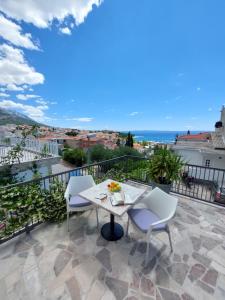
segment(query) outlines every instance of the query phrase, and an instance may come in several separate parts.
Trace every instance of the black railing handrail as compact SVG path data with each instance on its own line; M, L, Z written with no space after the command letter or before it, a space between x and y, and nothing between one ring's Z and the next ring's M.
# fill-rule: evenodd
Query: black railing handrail
M20 197L32 196L32 194L29 196L30 191L32 192L32 184L36 182L38 189L34 189L47 200L45 205L49 206L49 200L51 209L51 201L55 201L54 199L55 179L56 178L62 190L58 191L61 195L60 198L64 201L63 196L64 190L71 176L77 176L87 174L92 174L95 179L99 181L104 180L108 171L115 169L120 166L123 173L122 180L130 179L140 183L151 185L145 173L147 165L139 163L144 160L148 161L152 158L130 155L124 155L106 160L89 164L69 170L54 174L5 186L0 187L0 193L4 195L3 204L13 197L13 189L18 187L18 191L15 195ZM220 189L223 186L225 178L225 170L203 166L188 164L184 164L184 170L188 175L181 178L178 182L174 182L171 188L171 192L182 195L223 206L225 205L223 195ZM22 233L30 230L45 220L47 219L34 208L34 212L32 212L27 223L26 224L18 223L15 227L9 222L13 212L8 209L6 211L5 219L1 220L5 225L5 235L0 236L0 244ZM20 213L20 209L16 206L14 213ZM209 181L217 183L217 185L212 185ZM25 189L24 185L28 185L28 189ZM56 207L59 212L61 208ZM16 196L15 201L19 198ZM43 205L42 209L46 209ZM202 179L202 181L195 179Z
M187 166L201 168L209 170L212 170L225 172L225 169L210 167L197 165L186 163L185 166Z
M0 186L0 190L11 188L23 185L35 183L59 176L72 173L77 171L82 170L96 166L102 165L117 161L128 159L148 160L152 158L149 158L133 155L122 155L124 156L115 157L110 159L97 162L79 167L77 167L73 169L49 175L42 177L40 177L33 179L15 183L4 186ZM224 172L225 173L224 169L209 167L191 164L186 163L184 166L194 168L204 169L204 170Z
M23 185L28 184L36 183L41 181L44 180L63 175L78 171L84 169L90 168L96 166L109 163L112 162L118 161L123 159L127 159L132 158L130 159L147 160L151 158L149 158L132 155L122 155L124 156L115 157L110 159L97 162L79 167L77 167L73 169L57 173L33 179L4 186L0 186L0 190L7 188L11 188ZM225 170L224 169L209 167L191 164L186 163L184 166L187 166L195 168L201 168L206 170L219 171L225 172Z
M37 178L20 182L17 183L4 186L0 186L0 190L5 189L11 188L23 185L35 183L48 179L59 176L75 172L80 170L85 169L96 166L109 163L112 162L119 161L123 159L132 158L137 158L142 159L142 157L127 155L123 155L125 156L121 156L98 162L86 165L80 166L82 167L77 167L73 169L65 171L58 173L53 174L42 177Z
M112 170L116 164L121 164L122 168L126 170L129 160L127 159L132 157L124 154L124 156L117 157L76 168L55 174L9 185L0 187L0 194L4 196L1 202L0 200L4 213L2 217L1 215L0 221L4 226L4 232L0 231L0 244L24 232L28 232L36 226L45 220L50 220L47 218L59 218L58 215L56 217L51 215L48 210L49 208L52 212L51 201L63 201L64 204L56 205L56 211L63 215L65 214L65 204L63 195L67 184L71 176L76 176L88 174L92 174L95 179L100 179L106 175L108 171ZM32 205L32 210L27 220L21 223L20 220L11 222L12 217L14 216L18 217L21 213L20 209L24 210L27 205ZM32 197L32 192L35 190L40 197L40 208L35 207L35 200L34 204L26 203L26 198ZM16 202L19 198L17 197L22 197L26 204L25 206L17 206ZM3 204L8 203L8 200L14 200L14 205L9 208L5 208ZM48 217L44 216L44 214L39 211L41 206L41 210L47 210ZM55 192L60 194L60 199L62 200L57 199L57 195L54 194ZM18 193L14 190L18 188ZM132 160L136 160L135 156ZM133 167L136 164L132 164ZM56 190L58 186L59 190ZM34 190L33 189L33 183L34 185ZM47 201L42 201L44 199Z

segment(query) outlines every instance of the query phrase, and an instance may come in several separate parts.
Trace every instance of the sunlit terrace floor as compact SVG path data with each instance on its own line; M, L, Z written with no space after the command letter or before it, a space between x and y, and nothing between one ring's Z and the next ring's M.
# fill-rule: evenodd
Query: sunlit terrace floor
M125 237L117 242L108 242L102 239L96 228L95 212L87 212L71 218L71 233L67 234L65 222L61 225L51 224L43 224L31 233L30 237L22 236L0 246L0 299L4 300L11 299L24 300L49 299L88 299L95 300L130 299L184 300L195 299L200 300L225 299L225 210L221 208L216 208L185 198L180 197L176 216L171 225L174 248L174 253L170 253L167 235L163 233L155 235L152 240L150 257L147 267L143 267L146 244L137 240L143 236L131 227L129 239ZM100 214L101 225L109 219L108 213L102 210ZM121 220L117 220L125 226L127 218L126 216Z

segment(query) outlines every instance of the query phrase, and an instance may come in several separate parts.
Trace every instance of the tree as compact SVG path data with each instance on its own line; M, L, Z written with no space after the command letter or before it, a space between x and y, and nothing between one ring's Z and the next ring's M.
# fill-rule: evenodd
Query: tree
M78 133L74 131L71 131L64 133L69 136L77 136L78 134Z
M80 148L73 149L71 148L67 148L69 149L65 149L63 153L63 159L66 161L70 162L72 164L76 165L78 167L82 166L86 161L87 159L85 152Z
M93 146L90 150L90 157L92 162L96 162L105 160L109 159L113 156L112 151L112 150L106 148L102 145L101 144Z
M118 147L121 145L120 137L119 139L118 137L116 144Z
M148 146L148 142L144 140L141 142L141 143L143 147Z
M10 146L8 152L6 156L2 158L2 164L5 165L5 168L0 176L0 186L2 182L6 184L9 183L14 183L17 181L16 178L17 173L12 174L12 165L16 163L20 164L24 154L23 155L24 147L26 147L26 141L30 134L31 135L35 137L38 135L38 130L39 126L35 125L34 125L29 129L23 129L21 133L22 136L14 146L11 146L11 142L9 138L6 138L5 141L6 145ZM44 157L43 153L42 154Z
M119 132L118 134L119 138L126 139L127 135L127 134L123 132Z
M131 147L126 147L122 146L120 147L119 147L113 150L113 157L118 157L126 155L138 156L141 157L143 156L140 152L135 149Z
M128 133L126 140L125 146L130 147L132 148L133 146L133 141L134 143L133 139L133 135L129 132Z

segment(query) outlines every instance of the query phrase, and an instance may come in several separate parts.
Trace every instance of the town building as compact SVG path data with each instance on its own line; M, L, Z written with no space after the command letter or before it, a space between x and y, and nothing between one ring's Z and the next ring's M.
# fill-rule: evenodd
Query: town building
M49 134L39 138L40 141L46 141L58 143L57 144L60 150L64 148L64 146L68 146L72 148L81 148L85 150L89 149L89 148L100 144L105 146L106 148L113 149L116 147L117 135L116 133L111 133L113 134L100 132L91 133L87 131L83 132L85 131L80 132L75 136L67 135L66 132L60 132L56 131L58 132L50 132Z
M211 132L204 132L196 134L192 134L188 133L188 135L178 136L175 143L172 148L175 152L182 156L185 161L189 164L197 165L202 166L214 168L225 169L225 108L223 105L221 112L221 116L219 121L215 125L215 131Z

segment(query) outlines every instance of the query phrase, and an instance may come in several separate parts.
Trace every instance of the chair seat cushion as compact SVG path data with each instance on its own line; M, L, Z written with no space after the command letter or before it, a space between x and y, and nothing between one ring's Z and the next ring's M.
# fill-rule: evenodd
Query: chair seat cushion
M69 205L72 209L73 206L74 208L77 207L82 207L92 205L92 202L89 201L83 198L78 195L74 196L73 196L70 198Z
M146 233L148 230L151 224L156 223L154 222L160 221L160 218L154 213L151 210L143 208L144 209L130 209L128 212L128 214L130 218L137 227L142 231ZM166 227L166 223L162 223L164 224L160 224L153 227L153 230L164 230Z

